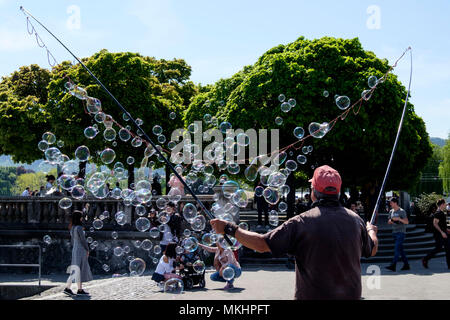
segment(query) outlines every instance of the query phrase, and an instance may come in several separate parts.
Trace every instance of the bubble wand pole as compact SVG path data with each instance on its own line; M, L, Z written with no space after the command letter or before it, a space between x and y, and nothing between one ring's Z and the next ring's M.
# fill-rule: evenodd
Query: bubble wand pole
M387 169L378 197L370 222L371 224L375 224L378 216L378 211L381 199L384 192L387 180L388 179L392 164L398 145L399 140L401 133L407 109L409 97L410 97L410 93L412 80L413 68L412 50L410 46L408 49L410 52L411 61L410 76L408 90L403 111L398 130L396 138Z
M214 215L208 210L199 198L198 198L190 187L178 173L170 162L157 147L156 145L150 138L126 109L91 71L65 44L61 41L44 25L22 6L21 5L20 9L24 14L30 17L35 21L42 27L56 40L69 52L71 56L77 60L80 64L100 86L109 96L114 102L130 119L137 129L141 131L146 139L152 146L155 150L158 155L162 158L165 163L182 183L195 200L200 206L210 220L215 219ZM225 240L231 245L233 245L231 241L227 235L224 235Z

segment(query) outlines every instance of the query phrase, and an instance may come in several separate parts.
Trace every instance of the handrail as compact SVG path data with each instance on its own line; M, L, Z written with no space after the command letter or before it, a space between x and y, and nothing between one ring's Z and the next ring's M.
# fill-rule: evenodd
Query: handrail
M39 287L41 287L41 271L42 265L41 246L39 245L0 245L0 248L16 248L20 249L27 248L38 248L39 250L39 264L0 264L0 267L35 267L39 268L39 280L38 278L39 283Z

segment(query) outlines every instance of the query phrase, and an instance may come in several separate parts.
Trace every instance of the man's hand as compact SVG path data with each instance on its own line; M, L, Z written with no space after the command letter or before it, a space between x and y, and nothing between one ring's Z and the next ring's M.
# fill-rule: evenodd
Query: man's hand
M378 233L378 229L377 226L373 225L369 222L368 221L366 227L368 231L373 230L375 233L376 234Z
M211 220L210 224L216 233L222 235L224 234L224 230L227 223L227 222L222 220L214 219L215 220Z
M442 237L445 239L449 238L448 237L446 233L444 232L442 232Z

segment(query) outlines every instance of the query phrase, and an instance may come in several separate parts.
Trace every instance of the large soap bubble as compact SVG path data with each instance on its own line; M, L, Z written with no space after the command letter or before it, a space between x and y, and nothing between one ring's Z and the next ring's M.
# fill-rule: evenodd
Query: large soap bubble
M226 267L223 271L222 276L226 281L230 281L235 278L235 273L234 269L230 267Z
M164 284L164 293L173 294L182 294L184 290L184 285L182 280L175 278L174 278L167 280Z
M129 267L130 273L134 273L138 276L141 276L144 272L146 268L146 265L145 261L139 258L135 258L130 262Z

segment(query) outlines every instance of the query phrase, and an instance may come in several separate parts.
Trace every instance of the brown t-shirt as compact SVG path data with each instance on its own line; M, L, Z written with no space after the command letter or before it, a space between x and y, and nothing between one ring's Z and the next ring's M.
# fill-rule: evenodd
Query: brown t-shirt
M296 289L295 298L299 300L334 300L361 299L362 288L361 283L361 267L360 260L362 256L370 257L374 245L366 229L364 222L358 215L336 203L332 202L315 208L291 219L276 229L264 236L265 240L274 256L278 257L287 254L295 256L296 264Z

